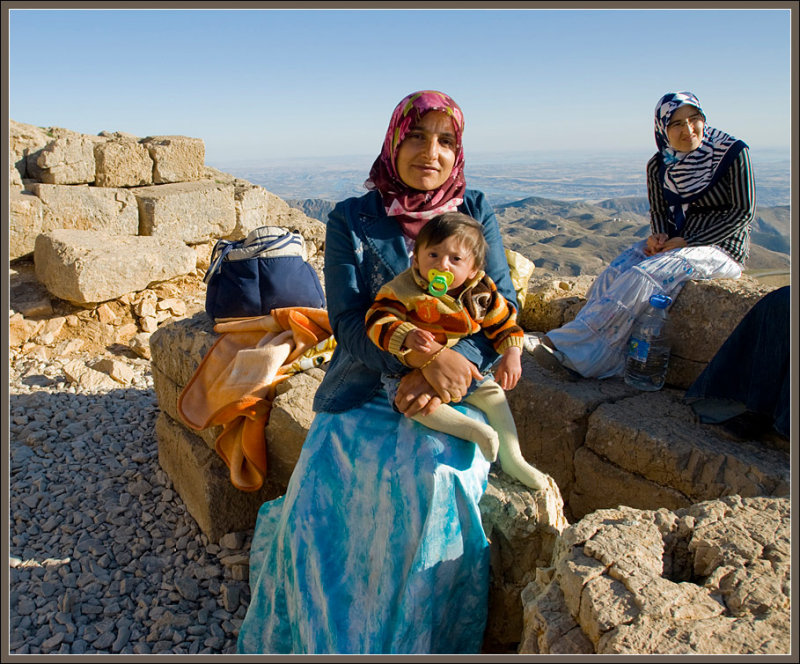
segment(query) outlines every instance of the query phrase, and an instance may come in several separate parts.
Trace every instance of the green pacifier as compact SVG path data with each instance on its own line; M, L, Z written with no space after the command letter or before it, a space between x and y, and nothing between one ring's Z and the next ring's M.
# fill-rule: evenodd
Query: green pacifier
M449 285L453 282L454 276L451 272L447 271L442 272L435 269L430 269L428 273L428 282L429 280L428 290L430 294L436 297L440 297L446 294Z

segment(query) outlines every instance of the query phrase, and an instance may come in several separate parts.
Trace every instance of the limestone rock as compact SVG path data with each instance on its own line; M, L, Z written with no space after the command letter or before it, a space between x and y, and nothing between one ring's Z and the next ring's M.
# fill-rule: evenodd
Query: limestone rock
M134 335L129 342L129 346L134 353L140 357L148 360L151 359L150 346L149 341L151 335L146 333L140 333Z
M42 230L43 218L43 210L42 201L36 196L27 193L11 190L9 197L9 210L10 214L9 225L9 258L13 260L31 254L34 249L36 237Z
M218 455L199 438L162 412L156 421L156 436L158 440L158 456L160 465L168 475L189 512L210 541L216 542L228 532L253 528L260 505L277 497L286 489L267 481L260 491L250 493L237 490L231 483L228 469Z
M299 210L290 207L284 200L261 187L241 179L234 179L237 222L235 230L225 239L233 240L242 239L253 230L261 226L270 225L282 227L298 232L304 237L307 256L312 259L324 250L325 224L309 217Z
M78 384L84 389L90 391L102 391L115 389L119 388L119 384L109 376L86 365L84 361L76 359L67 362L64 366L64 372L66 377L69 382Z
M105 231L117 235L137 235L139 231L139 217L137 200L127 189L91 187L87 185L58 185L36 183L30 187L42 203L42 220L41 231L46 232L61 228L72 229Z
M523 623L522 603L520 597L522 590L535 579L537 567L548 566L558 534L567 524L563 514L563 504L558 507L560 518L558 530L545 524L542 492L536 492L511 478L500 470L494 468L490 473L486 491L480 502L482 524L490 545L490 561L491 576L489 598L489 615L486 633L485 644L490 644L492 651L502 652L514 649L519 641Z
M522 360L523 374L516 388L507 395L514 414L522 452L526 459L556 480L567 503L567 517L573 520L597 509L625 504L644 509L653 509L663 506L675 509L697 502L737 493L744 495L787 495L789 479L789 458L784 451L769 448L758 441L733 441L717 427L698 423L689 407L681 402L683 392L666 388L656 393L642 393L628 386L619 378L600 380L571 380L540 366L526 353Z
M185 182L138 188L133 191L138 201L139 209L139 234L178 239L187 244L193 244L211 241L228 235L235 228L236 220L233 185L220 184L207 180L195 182Z
M744 275L737 280L731 279L687 282L669 310L670 332L672 343L670 363L666 380L668 384L684 389L691 385L745 315L759 299L775 288L761 284L750 276Z
M201 312L183 320L165 324L151 335L149 342L153 366L158 368L174 383L182 387L187 384L207 352L219 337L213 330L214 323L205 313Z
M569 502L577 517L597 509L623 504L637 508L652 509L661 506L673 509L727 495L754 496L785 496L789 494L789 458L784 452L767 448L755 441L734 441L725 436L717 426L697 424L690 407L681 402L683 392L666 389L656 393L641 394L600 405L589 417L584 445L574 456L576 481Z
M9 164L9 190L13 192L22 190L24 186L22 178L19 171L16 167L13 160L13 155L10 155Z
M182 242L159 238L113 235L106 232L58 229L37 237L34 255L36 277L56 297L81 305L107 301L133 291L140 290L155 282L162 281L193 271L195 263L194 252Z
M595 276L583 276L564 279L557 279L537 277L534 271L534 277L529 281L528 290L523 308L518 317L521 326L526 330L545 331L559 327L574 319L580 309L584 305L587 292L594 280Z
M153 184L153 162L146 147L137 141L119 137L95 145L94 152L96 167L95 185L99 187L130 187Z
M615 401L626 396L632 396L638 392L620 380L584 380L570 381L539 366L528 353L524 353L522 359L522 376L515 389L507 393L508 401L514 415L523 456L538 469L552 476L558 485L565 499L569 502L575 481L574 470L574 460L577 450L583 446L591 413L606 401ZM572 515L568 506L567 518L572 520Z
M44 321L27 320L21 313L15 313L9 317L9 348L18 348L35 336L44 324Z
M231 240L244 239L252 230L269 224L267 220L269 204L269 194L264 188L245 181L236 180L234 192L236 215L236 227L226 239Z
M71 184L92 183L95 179L95 166L94 145L107 139L99 137L89 136L81 134L70 134L58 138L47 144L41 151L35 161L38 172L32 175L42 182L52 184ZM29 174L31 169L29 163Z
M268 224L282 227L299 232L305 239L307 252L309 259L313 259L316 255L321 255L324 250L326 225L318 220L310 218L301 211L291 207L283 199L267 191L268 205Z
M730 496L719 500L703 502L674 512L669 510L645 511L627 507L595 512L565 530L554 550L552 575L528 586L524 592L525 624L520 653L599 654L788 654L791 650L790 615L790 587L791 531L789 498L745 498Z
M201 139L182 136L152 136L142 139L141 143L148 151L153 163L152 183L158 184L198 181L204 177L205 146Z
M294 375L278 385L277 394L273 401L266 432L269 473L280 483L287 484L292 471L297 462L303 444L314 416L312 405L313 397L321 381L324 374L320 369L311 369Z
M31 177L28 171L28 155L38 152L54 139L53 132L44 128L9 120L9 161L17 172L20 180Z
M102 358L90 365L92 369L107 375L119 383L124 385L128 385L132 383L134 378L134 373L130 366L126 363L122 361L109 358Z

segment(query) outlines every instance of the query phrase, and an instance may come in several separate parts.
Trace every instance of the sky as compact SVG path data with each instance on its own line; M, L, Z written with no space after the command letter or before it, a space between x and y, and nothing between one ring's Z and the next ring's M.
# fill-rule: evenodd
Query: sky
M4 23L8 32L8 118L27 124L62 127L89 134L118 130L139 136L177 134L204 139L207 164L215 166L349 155L377 155L393 108L408 92L439 88L453 97L465 112L465 154L533 152L653 153L653 116L656 101L666 92L688 90L698 96L710 124L747 141L753 151L791 146L792 68L791 3L775 3L783 9L729 9L719 2L711 10L691 9L618 9L217 9L35 9L35 3L13 3Z

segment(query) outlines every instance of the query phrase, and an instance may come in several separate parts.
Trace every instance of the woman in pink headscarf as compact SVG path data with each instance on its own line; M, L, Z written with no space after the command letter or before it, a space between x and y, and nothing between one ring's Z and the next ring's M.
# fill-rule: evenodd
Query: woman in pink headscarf
M463 142L464 117L452 98L437 91L419 91L405 97L394 110L381 150L365 183L370 192L337 204L327 223L325 259L326 300L337 347L314 401L316 414L285 495L261 508L251 550L251 602L238 639L240 653L480 653L487 614L489 556L478 505L486 487L489 465L474 443L426 429L404 415L429 412L447 401L478 420L483 414L460 401L473 381L480 378L499 357L483 334L464 339L426 366L403 376L393 409L384 394L380 375L408 370L394 356L378 348L367 336L363 319L380 287L408 267L417 233L431 217L455 209L479 220L489 247L485 269L505 297L516 307L516 300L495 215L482 193L465 188Z

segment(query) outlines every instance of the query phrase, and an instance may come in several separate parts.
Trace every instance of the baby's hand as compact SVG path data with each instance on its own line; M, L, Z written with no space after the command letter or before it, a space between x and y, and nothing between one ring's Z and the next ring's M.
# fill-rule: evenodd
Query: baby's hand
M495 381L505 390L513 389L516 385L521 376L522 371L521 366L521 349L518 347L509 347L504 353L494 373Z
M435 342L435 338L433 334L425 330L420 329L416 329L409 332L404 339L403 346L411 350L422 353L430 353L433 349L432 344Z

